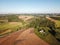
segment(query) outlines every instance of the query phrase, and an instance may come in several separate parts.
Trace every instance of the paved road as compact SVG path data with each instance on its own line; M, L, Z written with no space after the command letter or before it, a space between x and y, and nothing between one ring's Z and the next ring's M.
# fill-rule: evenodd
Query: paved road
M4 38L1 38L0 41L0 45L50 45L44 41L34 34L34 29L32 28L28 28L30 29L26 29L25 31L20 31L13 33L10 35Z

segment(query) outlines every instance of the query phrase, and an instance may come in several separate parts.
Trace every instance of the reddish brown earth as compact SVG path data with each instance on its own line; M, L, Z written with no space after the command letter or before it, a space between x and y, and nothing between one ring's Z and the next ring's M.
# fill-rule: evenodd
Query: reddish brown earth
M48 43L44 41L34 34L34 29L32 28L28 28L30 29L22 30L18 31L13 33L8 36L1 38L0 39L0 45L50 45Z

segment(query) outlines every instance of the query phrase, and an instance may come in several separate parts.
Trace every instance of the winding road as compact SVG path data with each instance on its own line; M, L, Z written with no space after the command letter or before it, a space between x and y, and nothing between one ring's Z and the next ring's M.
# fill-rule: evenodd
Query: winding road
M30 29L20 30L9 35L5 37L1 38L0 39L0 45L50 45L48 43L41 39L36 35L35 36L34 29L32 28L28 28Z

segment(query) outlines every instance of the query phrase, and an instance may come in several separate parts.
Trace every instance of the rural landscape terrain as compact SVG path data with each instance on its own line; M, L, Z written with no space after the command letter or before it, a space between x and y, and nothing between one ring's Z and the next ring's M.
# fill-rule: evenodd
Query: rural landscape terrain
M60 14L0 14L0 45L60 45Z

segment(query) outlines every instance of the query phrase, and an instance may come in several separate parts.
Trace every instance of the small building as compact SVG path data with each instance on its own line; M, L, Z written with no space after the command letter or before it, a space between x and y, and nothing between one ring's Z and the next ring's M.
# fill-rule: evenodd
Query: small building
M43 30L38 31L41 33L45 33L45 31Z

